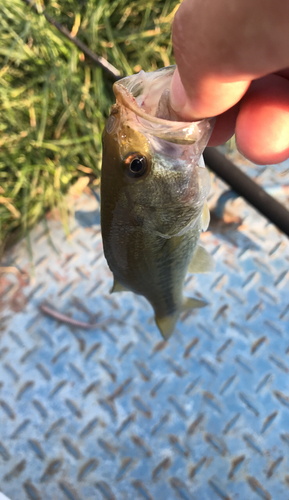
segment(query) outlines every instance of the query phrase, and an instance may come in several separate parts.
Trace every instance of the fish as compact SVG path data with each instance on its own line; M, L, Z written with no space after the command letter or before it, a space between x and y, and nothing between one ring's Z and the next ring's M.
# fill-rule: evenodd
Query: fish
M212 272L214 265L212 257L199 243L200 233L208 228L210 218L209 209L206 200L210 190L210 176L202 158L202 153L208 141L213 127L212 120L206 119L196 122L185 122L175 113L170 104L170 83L176 66L171 66L152 72L140 72L117 81L113 86L116 102L113 106L102 136L103 149L101 179L101 226L104 254L114 279L111 293L129 291L144 296L154 309L155 322L165 340L173 334L181 312L187 309L204 307L208 302L194 298L184 297L183 292L186 273Z

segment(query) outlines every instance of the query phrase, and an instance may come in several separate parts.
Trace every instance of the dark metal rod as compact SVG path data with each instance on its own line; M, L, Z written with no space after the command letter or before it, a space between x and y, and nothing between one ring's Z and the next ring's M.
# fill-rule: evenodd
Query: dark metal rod
M279 229L289 237L289 212L285 207L269 194L261 187L252 180L215 148L210 147L205 149L204 154L204 159L207 166L223 180L228 184L241 196L245 199L255 208Z
M80 40L76 36L72 36L70 32L61 24L44 11L44 7L39 12L38 8L32 0L23 0L26 4L32 8L37 13L44 16L48 22L52 25L57 29L76 46L87 56L96 64L102 68L113 81L119 80L120 76L120 72L111 64L102 57L97 55L91 50Z

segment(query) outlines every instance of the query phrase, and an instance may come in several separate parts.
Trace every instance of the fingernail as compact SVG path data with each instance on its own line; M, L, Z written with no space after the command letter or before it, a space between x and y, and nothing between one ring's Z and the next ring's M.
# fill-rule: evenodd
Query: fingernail
M185 90L181 81L181 79L179 73L178 68L176 68L171 82L170 93L170 100L172 108L178 113L180 113L184 108L186 104L187 100L187 98Z

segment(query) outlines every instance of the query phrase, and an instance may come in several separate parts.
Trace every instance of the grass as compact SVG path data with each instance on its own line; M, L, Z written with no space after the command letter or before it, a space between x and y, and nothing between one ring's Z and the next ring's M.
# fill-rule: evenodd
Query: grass
M1 0L0 7L0 233L0 255L9 244L29 230L47 211L57 207L65 224L67 209L64 195L75 186L79 191L89 184L98 183L101 166L101 133L113 101L112 84L104 75L101 69L89 60L69 41L47 22L44 16L37 14L21 0ZM59 3L52 0L46 3L46 11L81 40L92 50L118 68L123 76L143 69L149 71L173 63L171 39L171 26L174 10L179 3L174 0L74 0L64 0Z

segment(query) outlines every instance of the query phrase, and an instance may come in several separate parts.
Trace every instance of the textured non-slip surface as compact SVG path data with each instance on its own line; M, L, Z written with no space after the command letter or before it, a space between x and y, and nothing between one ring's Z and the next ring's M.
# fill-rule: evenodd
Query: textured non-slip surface
M60 222L49 219L48 228L41 222L31 233L32 258L26 239L14 247L4 258L2 266L12 266L11 272L0 275L0 490L14 500L31 499L168 500L289 499L289 242L275 228L215 178L209 205L217 207L208 232L202 235L202 244L213 254L217 264L215 272L209 275L188 275L185 293L211 302L206 308L184 314L173 337L167 342L163 341L154 323L152 310L145 300L130 293L109 295L112 278L102 253L97 195L83 195L76 203L71 233L67 240ZM285 165L278 170L264 169L257 172L260 180L270 190L279 189L285 203L287 194ZM108 321L93 329L87 330L59 322L41 312L38 306L43 303L74 319L91 323ZM275 189L272 180L274 171L276 175Z

